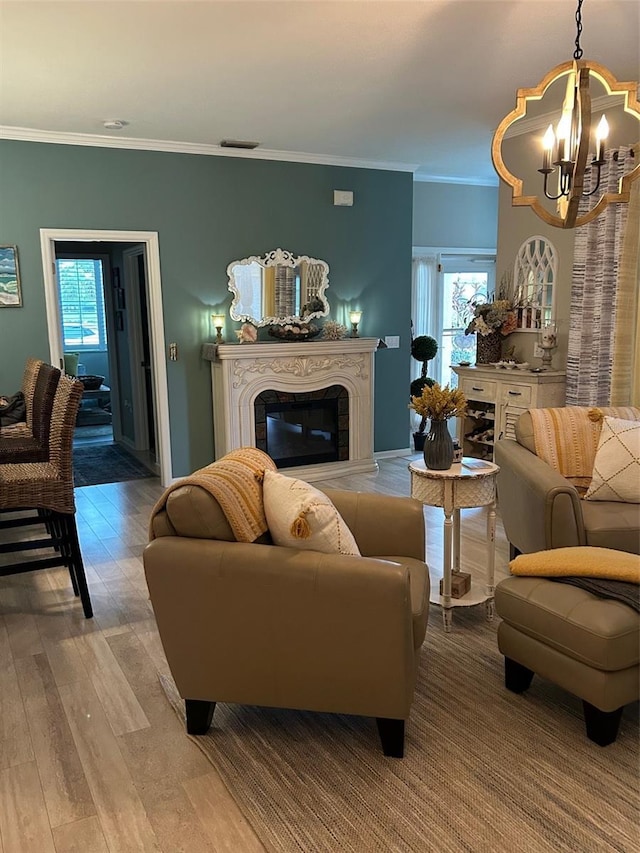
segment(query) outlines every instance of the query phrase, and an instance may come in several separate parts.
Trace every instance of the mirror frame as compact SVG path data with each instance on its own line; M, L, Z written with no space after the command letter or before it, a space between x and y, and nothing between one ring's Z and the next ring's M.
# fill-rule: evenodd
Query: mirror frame
M234 295L229 311L232 320L244 322L249 322L258 327L277 325L308 323L314 318L327 316L331 311L325 293L329 285L329 266L325 261L304 255L298 256L287 250L279 248L267 252L261 256L252 256L242 259L233 261L227 266L228 284L228 290ZM273 317L254 318L246 314L237 312L240 295L235 279L233 268L239 265L245 265L256 263L264 268L279 266L295 267L305 260L308 265L314 264L322 267L322 281L318 290L317 298L322 300L325 306L324 311L315 311L303 316Z
M557 271L558 253L553 242L544 236L535 235L526 239L519 248L514 265L513 283L516 300L517 327L514 331L539 333L546 326L556 322ZM550 294L551 299L545 298Z

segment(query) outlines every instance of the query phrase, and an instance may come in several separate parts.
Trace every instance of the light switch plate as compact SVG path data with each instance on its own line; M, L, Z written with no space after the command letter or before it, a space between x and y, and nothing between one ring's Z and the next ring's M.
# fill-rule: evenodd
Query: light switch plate
M533 352L533 356L536 358L542 358L544 355L544 351L542 347L541 347L539 343L535 343L534 346Z
M400 344L400 336L385 336L385 342L388 348L399 348Z

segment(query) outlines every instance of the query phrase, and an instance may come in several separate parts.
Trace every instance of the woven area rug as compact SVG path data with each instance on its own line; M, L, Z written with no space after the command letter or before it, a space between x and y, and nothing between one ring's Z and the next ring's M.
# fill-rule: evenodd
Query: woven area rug
M133 456L116 444L89 445L73 448L73 463L74 485L76 487L119 482L156 476Z
M586 853L630 853L638 850L638 704L625 708L618 741L603 749L585 738L580 701L536 677L527 694L514 695L503 688L502 659L497 650L496 626L485 623L482 608L456 609L452 634L444 634L439 610L432 609L413 708L407 727L405 759L385 758L380 749L375 723L372 719L218 704L209 734L192 738L209 758L266 849L275 853L329 853L395 851L418 853L541 853L563 851ZM169 700L183 720L183 704L171 679L160 677Z

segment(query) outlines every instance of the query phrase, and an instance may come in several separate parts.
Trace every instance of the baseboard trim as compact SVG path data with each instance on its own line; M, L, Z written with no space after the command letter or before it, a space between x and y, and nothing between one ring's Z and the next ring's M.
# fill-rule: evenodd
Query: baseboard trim
M411 456L416 452L409 447L394 450L382 451L374 453L374 459L381 459L398 457Z

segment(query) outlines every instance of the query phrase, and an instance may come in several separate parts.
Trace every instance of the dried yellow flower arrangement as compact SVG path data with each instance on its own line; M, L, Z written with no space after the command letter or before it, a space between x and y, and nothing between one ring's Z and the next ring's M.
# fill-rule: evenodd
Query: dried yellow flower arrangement
M430 386L424 386L421 395L412 397L409 407L422 417L434 420L444 420L454 417L462 417L466 411L467 401L463 393L457 388L451 389L448 385L441 387L437 382Z

